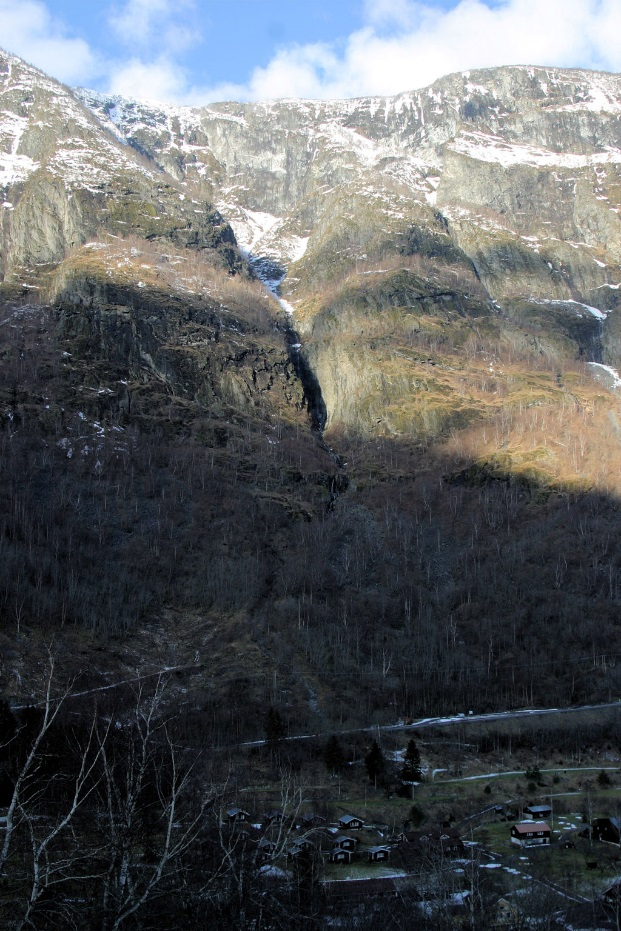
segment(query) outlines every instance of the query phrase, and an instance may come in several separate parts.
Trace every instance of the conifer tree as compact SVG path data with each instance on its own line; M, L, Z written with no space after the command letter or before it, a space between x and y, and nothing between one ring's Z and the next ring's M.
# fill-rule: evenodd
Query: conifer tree
M370 781L375 783L375 787L381 781L384 774L385 766L385 760L382 752L377 742L374 739L371 748L365 757L365 765Z
M420 753L416 741L412 738L408 743L405 754L401 774L401 779L405 782L416 782L420 781L422 777L420 768L421 764Z

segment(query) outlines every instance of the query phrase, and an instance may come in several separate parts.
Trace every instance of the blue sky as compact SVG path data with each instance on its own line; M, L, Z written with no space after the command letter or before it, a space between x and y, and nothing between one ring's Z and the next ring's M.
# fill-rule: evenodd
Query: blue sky
M195 104L224 99L248 100L275 97L343 97L393 93L421 87L452 71L508 64L531 64L621 71L621 0L97 0L0 0L0 46L21 56L66 83L148 99Z

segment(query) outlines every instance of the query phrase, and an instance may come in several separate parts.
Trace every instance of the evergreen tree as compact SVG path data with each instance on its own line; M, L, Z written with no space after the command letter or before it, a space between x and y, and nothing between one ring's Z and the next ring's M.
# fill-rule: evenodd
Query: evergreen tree
M419 805L415 804L410 808L409 817L408 821L412 828L416 829L420 827L425 820L425 814L422 808Z
M377 741L373 740L371 748L365 757L365 766L370 780L377 786L378 782L381 783L385 768L385 760Z
M405 754L401 774L401 779L405 782L418 782L422 779L420 753L416 741L412 738L408 743Z
M265 721L265 731L267 742L276 742L284 738L286 731L285 724L278 710L271 705L267 711Z
M343 771L345 767L345 760L343 750L341 744L336 735L332 735L325 744L323 752L323 758L326 766L329 771L336 774Z

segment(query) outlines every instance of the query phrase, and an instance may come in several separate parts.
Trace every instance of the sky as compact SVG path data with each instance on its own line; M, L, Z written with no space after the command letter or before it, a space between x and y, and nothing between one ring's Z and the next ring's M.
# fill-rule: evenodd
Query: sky
M0 0L0 47L18 55L67 84L127 96L172 103L197 105L227 99L244 101L287 97L334 98L393 94L422 87L451 72L502 65L523 64L621 71L621 0L96 0Z

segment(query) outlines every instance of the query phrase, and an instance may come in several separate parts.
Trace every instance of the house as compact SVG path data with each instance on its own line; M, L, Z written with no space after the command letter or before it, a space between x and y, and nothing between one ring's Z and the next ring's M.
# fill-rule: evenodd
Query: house
M356 846L357 841L353 838L346 835L341 835L336 837L334 842L336 847L348 850L354 850Z
M550 805L529 805L523 809L523 815L524 819L529 819L535 821L545 821L552 816L552 809Z
M226 810L226 815L227 821L231 823L236 822L246 822L250 820L251 816L249 812L236 807L232 807Z
M390 855L390 851L388 847L384 846L376 846L368 849L367 851L369 862L379 862L388 860Z
M280 810L274 810L267 811L264 816L264 820L266 824L278 823L282 821L284 817L284 813Z
M303 836L295 839L295 847L300 849L304 851L309 851L313 849L315 845L312 839L308 836Z
M276 844L263 837L258 843L256 857L257 861L263 862L272 858L276 851Z
M621 882L617 881L603 892L603 896L606 901L615 905L618 905L621 900Z
M325 823L326 819L316 813L311 811L303 814L298 824L299 827L306 829L313 827L317 827Z
M513 825L511 829L511 842L519 846L525 847L547 845L551 844L551 830L546 822L526 822Z
M621 819L617 818L598 818L593 821L591 826L592 830L592 839L612 843L618 845L621 843Z
M352 852L353 851L338 847L331 850L328 855L329 861L336 864L347 863L347 864L351 863L352 856Z
M339 826L347 830L355 830L362 829L364 823L363 820L356 816L345 814L338 819Z
M410 831L405 832L405 837L408 843L413 844L417 847L421 854L440 853L444 855L463 855L465 848L458 831L452 827L444 827L432 829L420 832Z

